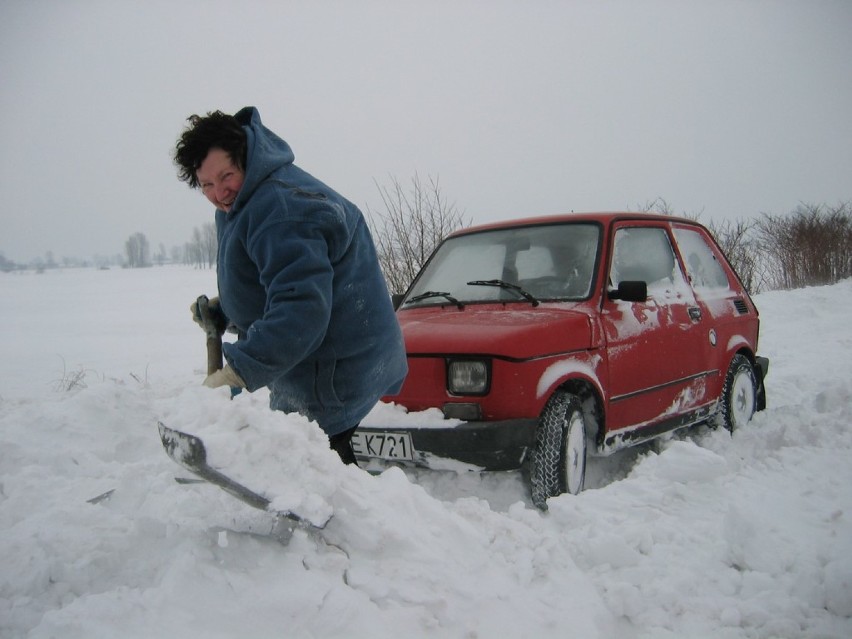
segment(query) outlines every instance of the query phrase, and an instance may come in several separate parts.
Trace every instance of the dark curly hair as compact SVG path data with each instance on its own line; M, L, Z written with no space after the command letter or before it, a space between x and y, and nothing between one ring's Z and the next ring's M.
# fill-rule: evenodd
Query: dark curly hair
M174 161L178 168L178 177L192 188L198 188L199 184L196 173L211 149L216 148L224 150L241 170L245 171L247 152L247 141L245 132L235 117L218 111L208 112L206 116L193 115L188 118L189 126L180 136L175 147Z

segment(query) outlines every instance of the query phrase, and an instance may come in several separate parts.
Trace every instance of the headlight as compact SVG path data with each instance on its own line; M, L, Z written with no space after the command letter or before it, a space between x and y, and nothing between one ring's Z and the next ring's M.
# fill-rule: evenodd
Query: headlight
M449 392L458 395L483 395L488 392L490 384L490 369L489 362L482 360L451 360L448 364L447 378Z

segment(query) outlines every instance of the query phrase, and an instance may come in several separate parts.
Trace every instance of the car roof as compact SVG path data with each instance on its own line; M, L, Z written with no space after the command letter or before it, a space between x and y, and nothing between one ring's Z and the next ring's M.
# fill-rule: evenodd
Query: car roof
M573 213L512 219L473 226L455 231L449 237L489 230L494 230L548 224L571 222L593 222L608 225L616 221L629 220L656 221L665 221L701 225L694 220L674 216L643 212L597 212L577 213Z

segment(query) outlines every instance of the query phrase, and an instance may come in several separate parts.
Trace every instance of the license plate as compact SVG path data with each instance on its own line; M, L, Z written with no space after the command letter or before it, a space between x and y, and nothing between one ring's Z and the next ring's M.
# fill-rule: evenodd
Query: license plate
M356 455L393 461L398 460L413 461L413 451L410 434L402 432L368 431L356 430L352 437L351 444Z

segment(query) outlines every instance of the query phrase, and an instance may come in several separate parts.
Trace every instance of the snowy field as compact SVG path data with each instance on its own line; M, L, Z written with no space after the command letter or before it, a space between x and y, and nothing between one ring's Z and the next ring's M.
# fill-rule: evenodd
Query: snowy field
M215 294L214 272L169 267L140 270L64 270L0 275L0 325L3 329L0 371L0 638L149 638L399 637L758 638L850 638L852 628L852 280L829 287L761 294L755 298L763 318L761 352L772 360L767 385L769 408L732 437L725 432L698 429L590 464L589 491L552 500L546 515L531 507L520 473L472 474L388 471L376 476L340 464L317 427L301 418L269 412L264 391L228 400L226 389L203 389L204 335L191 321L188 306L199 293ZM322 535L297 531L286 548L270 536L272 518L207 485L176 483L187 474L163 454L156 421L204 436L212 464L267 492L278 506L294 508L317 520L334 513ZM375 418L387 419L391 407L378 407Z

